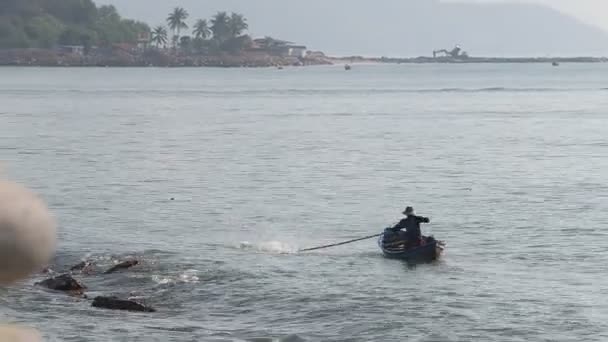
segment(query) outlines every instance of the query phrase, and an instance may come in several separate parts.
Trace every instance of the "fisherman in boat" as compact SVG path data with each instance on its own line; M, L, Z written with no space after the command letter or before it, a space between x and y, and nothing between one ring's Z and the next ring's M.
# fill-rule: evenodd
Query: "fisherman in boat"
M420 223L429 223L430 219L426 217L416 216L414 212L414 207L408 206L403 213L406 217L393 227L386 229L389 231L397 235L398 240L403 241L407 241L407 245L411 246L415 246L419 245L422 239L422 236L420 227Z

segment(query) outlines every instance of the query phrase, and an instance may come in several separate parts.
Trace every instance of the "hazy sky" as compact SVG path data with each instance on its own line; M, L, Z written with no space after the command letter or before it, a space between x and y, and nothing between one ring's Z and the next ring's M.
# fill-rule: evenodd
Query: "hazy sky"
M164 25L169 11L176 6L185 7L190 14L189 25L198 18L208 18L218 10L235 11L245 14L250 25L249 33L255 37L267 35L296 42L335 55L411 56L430 55L434 49L454 47L458 43L473 56L552 56L608 55L608 0L521 0L517 1L489 0L291 0L97 0L98 3L114 3L125 17L144 20L152 25Z
M603 29L608 30L608 0L524 0L522 1L535 2L550 6L563 12L576 16L576 17L589 23L603 28ZM504 2L507 0L478 0L475 2ZM457 2L468 1L466 0L461 0ZM473 2L476 0L469 0L469 2ZM445 0L448 1L458 1L456 0Z
M599 26L600 26L608 31L608 0L542 0L541 2L572 14L584 20Z

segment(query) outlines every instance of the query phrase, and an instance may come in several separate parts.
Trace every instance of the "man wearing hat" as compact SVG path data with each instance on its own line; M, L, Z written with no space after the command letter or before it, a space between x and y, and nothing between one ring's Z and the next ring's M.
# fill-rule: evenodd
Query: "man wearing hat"
M398 234L400 239L407 240L410 244L417 245L419 244L422 237L420 226L420 223L428 223L430 222L429 218L415 215L413 206L408 206L403 213L406 217L393 227L389 229ZM405 233L402 229L406 229Z

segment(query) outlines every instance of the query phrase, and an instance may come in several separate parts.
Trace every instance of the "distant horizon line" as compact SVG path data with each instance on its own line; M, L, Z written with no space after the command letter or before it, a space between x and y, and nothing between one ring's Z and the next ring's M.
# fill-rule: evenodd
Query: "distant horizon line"
M486 55L470 56L466 59L472 60L481 59L568 59L587 58L604 59L608 58L608 54L604 55L597 55L591 54L587 55L583 54L571 55L537 55L532 54L528 55ZM413 59L426 58L433 59L433 57L429 55L380 55L358 54L332 54L326 53L326 56L330 58L342 59L351 58L355 59L359 58L370 59ZM450 58L438 57L437 60L445 60ZM455 60L458 58L451 58Z

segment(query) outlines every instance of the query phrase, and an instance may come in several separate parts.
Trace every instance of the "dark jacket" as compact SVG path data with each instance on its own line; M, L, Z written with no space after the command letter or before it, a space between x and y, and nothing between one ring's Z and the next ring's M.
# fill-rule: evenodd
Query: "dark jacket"
M394 233L404 229L406 230L406 234L409 240L417 240L421 238L420 223L428 223L430 222L429 218L418 216L413 215L409 215L392 228L391 229Z

